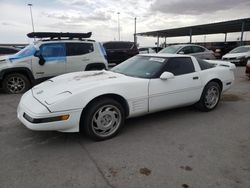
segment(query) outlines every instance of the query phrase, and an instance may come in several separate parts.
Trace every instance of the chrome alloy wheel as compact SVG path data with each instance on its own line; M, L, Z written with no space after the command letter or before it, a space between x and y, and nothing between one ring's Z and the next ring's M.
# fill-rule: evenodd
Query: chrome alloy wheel
M12 76L14 77L10 77L7 81L7 87L10 92L15 94L20 93L25 89L25 80L23 78L16 76Z
M120 127L121 123L122 116L120 110L116 107L113 105L107 105L100 107L95 113L92 119L92 129L95 133L96 134L101 137L106 137L111 135Z
M205 96L205 106L209 109L210 109L214 108L217 104L219 100L220 96L220 92L218 87L213 86L211 87L207 90L207 92Z

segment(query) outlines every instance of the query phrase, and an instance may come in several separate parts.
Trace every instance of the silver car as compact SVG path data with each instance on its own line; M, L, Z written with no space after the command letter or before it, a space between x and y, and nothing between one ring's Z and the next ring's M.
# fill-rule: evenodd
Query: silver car
M180 45L172 45L165 48L160 51L159 53L179 54L188 54L196 57L202 59L206 59L211 60L216 59L213 51L209 50L204 47L198 45L188 44L182 44Z

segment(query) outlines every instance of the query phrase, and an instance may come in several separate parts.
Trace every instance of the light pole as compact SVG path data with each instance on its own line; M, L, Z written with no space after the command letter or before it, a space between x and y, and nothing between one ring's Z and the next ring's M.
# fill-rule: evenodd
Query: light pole
M30 12L32 25L33 32L35 32L34 25L32 11L32 6L34 5L29 3L28 5L30 8Z
M134 21L134 42L136 46L137 44L137 40L136 31L137 33L136 28L136 22L137 18L135 16Z
M118 39L120 42L120 17L119 19L120 12L117 12L118 18Z

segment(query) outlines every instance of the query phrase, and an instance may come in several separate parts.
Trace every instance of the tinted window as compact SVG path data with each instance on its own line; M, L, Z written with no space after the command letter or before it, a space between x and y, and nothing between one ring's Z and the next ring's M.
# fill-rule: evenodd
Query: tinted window
M173 73L176 76L180 75L185 74L191 73L195 71L193 63L191 59L192 58L186 57L180 57L176 58L170 58L166 64L165 68L165 72L166 71Z
M197 60L201 69L201 70L210 69L208 68L212 68L215 66L211 64L204 60L197 58Z
M205 51L205 49L201 47L197 46L194 46L192 47L193 53L200 53Z
M66 46L67 56L74 56L87 54L93 52L94 50L93 44L89 43L66 43Z
M49 44L45 44L41 45L40 49L41 51L41 53L44 58L57 57L65 57L66 53L65 55L65 44L63 43L51 43Z
M180 52L184 52L184 54L188 54L193 53L192 46L185 46L187 47L183 47L180 51Z
M109 43L104 43L103 45L105 49L131 49L134 45L134 43L128 42L107 42Z

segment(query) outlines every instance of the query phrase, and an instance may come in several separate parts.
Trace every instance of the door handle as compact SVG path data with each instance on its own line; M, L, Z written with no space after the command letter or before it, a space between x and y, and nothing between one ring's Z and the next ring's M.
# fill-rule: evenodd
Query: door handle
M194 79L192 80L195 80L200 79L198 78L200 77L196 76L192 78Z
M89 59L82 59L82 61L89 61Z

